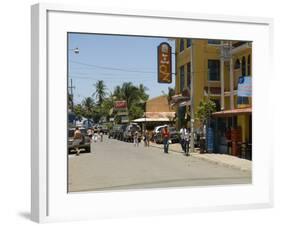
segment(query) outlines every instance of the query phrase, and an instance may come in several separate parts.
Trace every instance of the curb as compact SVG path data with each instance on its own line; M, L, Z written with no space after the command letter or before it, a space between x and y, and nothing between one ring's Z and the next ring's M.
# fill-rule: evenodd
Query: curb
M218 161L213 159L207 158L198 153L190 153L191 156L196 158L210 162L214 164L215 164L227 167L232 168L238 169L244 172L251 172L252 170L251 168L238 166L234 164L227 163L222 161ZM161 149L163 148L159 146L157 146L154 144L150 144L150 146ZM174 152L179 153L183 153L181 152L173 149L170 149L168 150ZM204 155L203 153L202 155Z
M247 168L249 167L244 167L238 166L234 164L226 163L221 161L217 161L209 158L206 158L202 156L199 155L201 154L195 154L195 155L193 154L192 156L199 159L203 160L219 165L221 165L226 167L238 169L244 172L251 172L251 169Z

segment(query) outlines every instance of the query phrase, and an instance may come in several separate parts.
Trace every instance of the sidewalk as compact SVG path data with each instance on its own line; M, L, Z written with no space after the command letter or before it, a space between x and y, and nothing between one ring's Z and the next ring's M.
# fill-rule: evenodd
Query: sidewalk
M237 158L239 157L223 154L208 153L200 154L199 151L194 152L190 152L190 156L207 161L217 164L229 167L238 169L244 171L251 171L252 169L252 161L250 161L245 159ZM174 143L176 144L170 144L169 147L169 151L171 151L179 153L183 153L181 149L181 145L178 143ZM163 149L163 145L150 142L150 146L159 148Z

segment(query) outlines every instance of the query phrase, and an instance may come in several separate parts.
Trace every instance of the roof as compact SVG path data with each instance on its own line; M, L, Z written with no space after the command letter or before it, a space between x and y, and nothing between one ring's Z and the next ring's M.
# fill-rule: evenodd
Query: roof
M170 121L169 118L140 118L133 120L133 122L168 122Z
M170 122L168 121L172 120L170 119L175 117L175 112L145 112L145 117L141 118L139 118L132 121L134 122Z
M251 114L252 112L252 108L250 107L248 108L242 108L230 110L221 111L212 113L213 116L216 117L229 117L239 115Z
M175 112L145 112L145 117L148 118L168 118L175 117Z

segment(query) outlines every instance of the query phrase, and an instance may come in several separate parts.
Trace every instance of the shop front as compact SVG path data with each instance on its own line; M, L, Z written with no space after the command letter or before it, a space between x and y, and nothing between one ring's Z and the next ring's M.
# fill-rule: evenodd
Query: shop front
M214 121L214 126L216 132L214 136L215 142L215 148L218 153L227 154L247 159L252 159L252 109L250 108L244 108L240 109L236 109L216 112L212 114Z

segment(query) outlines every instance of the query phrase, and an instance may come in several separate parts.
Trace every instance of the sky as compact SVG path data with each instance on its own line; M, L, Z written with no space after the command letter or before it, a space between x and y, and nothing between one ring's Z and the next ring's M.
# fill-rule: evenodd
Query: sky
M74 87L73 91L75 104L80 103L84 98L92 95L95 90L93 85L99 80L104 80L108 93L112 92L117 85L122 85L123 82L131 82L135 85L143 84L148 90L149 98L151 98L168 93L168 87L175 87L175 75L173 75L173 82L169 84L161 84L157 82L157 46L162 42L168 42L172 48L173 53L175 50L175 43L167 38L112 35L89 34L73 33L68 33L68 66L69 82L71 78ZM74 48L79 48L79 53L75 53ZM173 58L172 66L174 71L175 61Z

